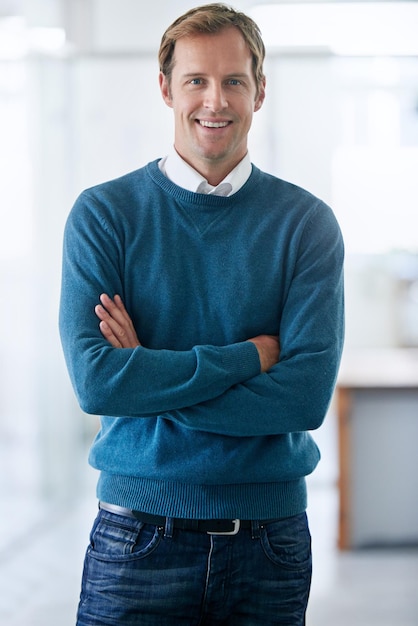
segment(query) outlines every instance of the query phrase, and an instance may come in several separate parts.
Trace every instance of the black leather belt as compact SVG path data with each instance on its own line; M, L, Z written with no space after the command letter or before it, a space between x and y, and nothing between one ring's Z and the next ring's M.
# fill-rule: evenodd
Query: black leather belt
M176 518L172 518L173 528L206 533L216 535L236 535L242 529L251 529L253 523L249 520L234 519L230 520L219 519L205 520ZM137 519L143 523L164 527L166 523L166 517L162 516L149 514L104 502L99 502L99 508L114 514L122 515ZM259 521L260 526L275 520L267 520L265 521Z

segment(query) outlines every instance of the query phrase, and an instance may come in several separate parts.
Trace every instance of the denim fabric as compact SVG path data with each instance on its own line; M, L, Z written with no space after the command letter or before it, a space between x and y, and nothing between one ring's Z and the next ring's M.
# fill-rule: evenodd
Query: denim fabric
M305 513L262 526L254 522L252 530L243 529L235 536L213 536L198 532L172 529L170 519L165 529L141 523L137 520L100 510L95 521L85 559L81 597L78 612L77 626L227 626L303 626L311 579L311 557L310 534Z

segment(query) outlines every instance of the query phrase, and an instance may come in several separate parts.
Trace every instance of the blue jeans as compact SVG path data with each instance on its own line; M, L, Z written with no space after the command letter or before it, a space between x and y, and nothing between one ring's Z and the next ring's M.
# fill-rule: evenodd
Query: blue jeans
M173 529L170 519L164 529L143 523L135 519L100 510L94 524L85 560L77 626L277 626L303 626L311 581L311 557L310 534L305 513L261 526L255 521L250 529L243 529L235 536L209 535L205 533Z

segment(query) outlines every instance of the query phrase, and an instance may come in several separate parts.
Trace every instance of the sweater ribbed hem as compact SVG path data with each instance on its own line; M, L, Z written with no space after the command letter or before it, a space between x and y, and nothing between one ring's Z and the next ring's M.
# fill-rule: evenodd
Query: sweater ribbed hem
M254 519L271 519L289 517L303 512L307 505L306 483L304 478L286 482L253 484L201 485L160 481L149 479L117 475L101 472L97 488L97 495L100 500L132 509L163 516L196 519L223 519L227 518Z

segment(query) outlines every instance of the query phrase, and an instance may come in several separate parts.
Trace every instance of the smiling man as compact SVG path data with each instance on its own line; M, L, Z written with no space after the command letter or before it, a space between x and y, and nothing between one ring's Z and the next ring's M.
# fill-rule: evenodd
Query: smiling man
M309 432L322 424L332 395L343 344L343 242L332 210L309 192L259 170L249 159L247 140L254 113L261 108L265 97L264 48L258 28L248 16L220 3L195 8L176 20L163 35L159 54L161 94L174 114L174 147L169 154L132 173L82 192L69 215L65 231L60 328L67 365L80 405L86 412L101 415L101 427L90 451L90 463L100 471L98 486L99 509L87 551L77 621L78 626L216 626L303 626L311 582L311 554L305 477L315 469L320 454Z

